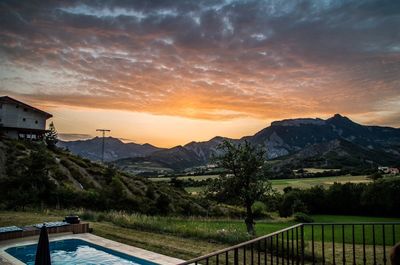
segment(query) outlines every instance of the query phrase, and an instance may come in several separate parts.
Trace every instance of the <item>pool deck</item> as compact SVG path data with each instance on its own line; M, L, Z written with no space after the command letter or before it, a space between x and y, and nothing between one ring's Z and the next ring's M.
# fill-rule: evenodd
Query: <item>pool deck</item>
M50 234L49 237L50 241L62 240L67 239L79 239L126 254L150 261L160 264L167 265L174 265L183 262L183 260L178 259L167 256L135 247L110 240L89 233L79 234L73 234L69 233L67 234ZM4 250L13 247L25 245L34 244L38 243L38 236L34 237L24 238L2 241L0 241L0 264L9 265L19 265L24 264L7 253Z

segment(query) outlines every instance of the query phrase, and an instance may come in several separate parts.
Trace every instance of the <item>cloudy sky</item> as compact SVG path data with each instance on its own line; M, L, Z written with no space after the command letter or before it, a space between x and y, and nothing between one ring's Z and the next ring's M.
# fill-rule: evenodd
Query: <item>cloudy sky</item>
M235 137L252 134L278 119L302 117L328 117L338 112L362 123L400 127L400 1L335 0L297 1L260 0L256 1L214 0L179 1L175 0L113 1L5 1L0 1L0 95L9 95L42 108L54 114L54 121L59 132L79 137L96 134L95 129L101 127L110 128L113 136L142 143L148 142L161 146L184 144L192 140L206 140L216 135Z

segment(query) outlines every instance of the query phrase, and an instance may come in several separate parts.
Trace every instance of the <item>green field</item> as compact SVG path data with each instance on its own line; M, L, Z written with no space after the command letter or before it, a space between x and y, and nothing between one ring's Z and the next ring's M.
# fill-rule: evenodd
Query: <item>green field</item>
M289 186L293 188L305 189L310 188L317 185L321 185L327 187L335 183L335 182L344 184L348 182L353 183L367 183L372 181L368 177L364 175L358 176L346 175L341 176L327 177L311 178L307 178L285 179L277 179L271 180L272 187L278 191L283 193L283 189ZM204 187L187 187L186 189L189 193L196 194L204 190ZM209 177L215 178L219 175L213 175L211 176L196 176L191 178L200 180ZM166 178L161 178L165 180L156 180L159 181L167 181ZM187 179L188 177L184 177Z
M194 179L192 180L198 181L210 179L214 179L219 177L219 175L200 175L196 176L181 176L177 177L178 179L183 180ZM150 179L150 180L158 182L158 181L163 182L167 182L171 180L171 178L169 177L153 177L148 179Z
M290 186L293 188L305 189L310 188L317 185L321 185L326 187L331 185L335 183L335 182L344 184L348 182L353 183L367 183L372 181L365 176L366 175L359 176L346 175L342 176L327 177L313 178L283 179L275 180L271 180L272 187L282 192L284 188Z
M328 171L340 171L340 169L334 169L336 168L329 169L313 168L303 168L304 172L309 173L320 173Z

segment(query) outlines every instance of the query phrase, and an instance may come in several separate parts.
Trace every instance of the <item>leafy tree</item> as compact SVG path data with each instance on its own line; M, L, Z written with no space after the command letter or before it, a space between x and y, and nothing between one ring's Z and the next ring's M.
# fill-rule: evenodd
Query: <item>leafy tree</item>
M264 159L264 151L251 145L250 143L246 141L242 144L238 144L236 145L225 140L218 148L220 149L222 155L215 157L215 161L219 167L224 168L229 171L229 175L221 175L219 179L213 183L214 185L209 187L209 194L213 194L216 196L235 199L246 208L246 212L245 223L249 234L253 235L255 234L254 227L255 224L252 206L254 202L260 200L271 188L269 182L266 182L266 178L263 173Z
M106 185L102 190L102 196L104 201L105 201L107 208L114 209L123 209L125 205L127 198L127 193L126 191L123 183L118 175L117 175L112 178L111 182Z
M54 149L58 141L58 134L56 130L55 126L53 122L51 122L49 126L49 130L45 135L45 141L47 145L50 149Z
M299 201L299 196L297 191L296 190L292 190L292 191L285 193L279 206L279 215L282 217L288 217L292 215L293 213L293 206L295 202L295 201Z
M159 212L159 213L163 214L167 214L170 210L171 198L170 200L169 196L163 193L161 193L157 199L156 202L156 207Z
M170 180L170 183L173 187L182 189L184 186L184 185L183 181L179 179L175 176L172 176Z
M55 183L50 179L48 175L49 169L53 163L53 161L50 154L43 148L31 153L28 160L28 168L24 175L31 184L32 189L37 195L39 200L43 205L46 201L50 202L53 192L55 189Z
M113 164L108 164L105 170L104 174L104 178L107 185L111 183L113 179L117 174L117 170Z

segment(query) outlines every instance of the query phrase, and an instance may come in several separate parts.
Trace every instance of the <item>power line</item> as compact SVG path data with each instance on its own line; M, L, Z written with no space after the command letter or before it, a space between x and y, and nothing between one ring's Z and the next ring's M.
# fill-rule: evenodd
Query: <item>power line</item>
M102 163L104 163L104 157L105 141L105 134L106 132L110 132L112 130L104 129L96 129L96 131L101 132L102 132Z

